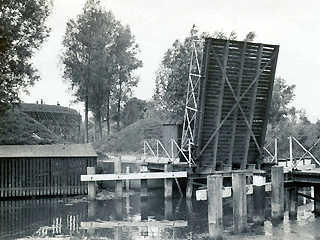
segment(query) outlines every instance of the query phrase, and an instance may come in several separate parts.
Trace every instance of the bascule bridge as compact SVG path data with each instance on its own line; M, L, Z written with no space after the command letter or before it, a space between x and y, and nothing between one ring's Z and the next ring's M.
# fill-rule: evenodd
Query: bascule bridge
M196 172L210 172L226 168L245 169L248 164L254 164L259 167L263 152L263 148L277 62L279 46L257 43L208 38L204 41L195 41L190 66L186 104L181 145L183 150L191 155L190 160L196 167Z

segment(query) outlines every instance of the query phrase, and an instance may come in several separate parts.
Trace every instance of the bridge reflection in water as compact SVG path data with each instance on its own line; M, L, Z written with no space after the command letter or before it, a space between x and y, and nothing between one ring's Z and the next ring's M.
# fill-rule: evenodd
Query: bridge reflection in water
M150 196L142 198L138 193L133 193L119 200L110 199L104 200L87 201L83 198L53 198L0 201L1 216L0 221L0 239L16 239L30 237L34 239L46 237L56 237L69 239L71 235L77 239L89 238L110 239L143 239L147 238L164 239L210 239L218 229L211 229L208 223L207 201L196 202L183 198L163 199L163 192L156 191ZM287 216L283 222L271 222L271 212L268 197L266 204L266 223L262 226L253 226L252 202L248 201L248 221L249 225L247 233L233 234L232 198L223 200L224 213L223 218L223 237L227 239L246 239L252 237L256 239L264 239L268 236L274 236L295 237L313 234L313 238L320 234L314 232L320 222L312 213L312 203L299 208L299 213L297 221L290 221Z

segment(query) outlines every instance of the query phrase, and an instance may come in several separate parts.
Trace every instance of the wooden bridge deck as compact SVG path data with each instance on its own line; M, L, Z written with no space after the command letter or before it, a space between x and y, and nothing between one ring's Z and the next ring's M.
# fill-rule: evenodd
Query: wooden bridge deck
M316 169L306 171L292 171L287 173L287 183L290 182L297 185L301 185L305 186L310 185L320 184L320 168L316 168Z

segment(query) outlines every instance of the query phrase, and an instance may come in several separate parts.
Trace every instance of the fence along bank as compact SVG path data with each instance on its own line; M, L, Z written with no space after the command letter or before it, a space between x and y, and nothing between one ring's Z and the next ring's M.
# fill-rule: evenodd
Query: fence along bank
M86 174L87 167L95 167L97 163L97 157L96 153L90 144L78 144L66 145L61 144L57 145L6 145L0 146L0 198L9 197L36 196L71 195L87 194L87 183L80 182L80 174Z

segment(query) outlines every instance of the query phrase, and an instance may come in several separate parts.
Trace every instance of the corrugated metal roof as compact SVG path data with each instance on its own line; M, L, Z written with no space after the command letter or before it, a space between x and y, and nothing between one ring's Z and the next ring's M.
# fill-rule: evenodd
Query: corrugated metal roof
M22 112L31 112L29 111L37 112L53 112L62 113L66 113L78 115L80 114L74 109L73 109L66 107L54 105L41 104L25 103L21 103L19 106Z
M169 116L171 117L167 117L164 122L163 125L182 125L183 123L183 115L182 117L180 116L176 117L178 116Z
M58 144L54 145L0 145L0 158L8 158L29 157L96 157L97 155L91 144Z

